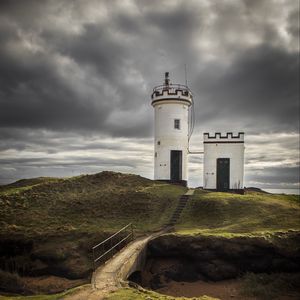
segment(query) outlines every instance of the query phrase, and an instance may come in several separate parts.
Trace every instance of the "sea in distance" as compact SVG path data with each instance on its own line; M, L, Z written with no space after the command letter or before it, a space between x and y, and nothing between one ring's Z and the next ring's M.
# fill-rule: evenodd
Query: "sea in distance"
M300 195L300 187L299 189L295 188L297 189L274 189L262 188L262 190L263 190L270 193L277 194L289 194Z

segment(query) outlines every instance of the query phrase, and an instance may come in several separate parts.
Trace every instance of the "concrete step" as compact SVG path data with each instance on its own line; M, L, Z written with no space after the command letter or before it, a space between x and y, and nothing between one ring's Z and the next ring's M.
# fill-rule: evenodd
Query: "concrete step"
M184 209L182 208L176 208L174 212L178 211L182 211Z
M189 199L189 195L182 195L179 199L177 206L170 219L166 225L167 226L174 226L176 224L182 213L182 212L186 206L187 203Z
M174 210L177 211L181 211L185 208L183 207L178 207Z
M181 211L177 211L179 212L175 212L174 211L173 216L176 215L180 215L181 213Z

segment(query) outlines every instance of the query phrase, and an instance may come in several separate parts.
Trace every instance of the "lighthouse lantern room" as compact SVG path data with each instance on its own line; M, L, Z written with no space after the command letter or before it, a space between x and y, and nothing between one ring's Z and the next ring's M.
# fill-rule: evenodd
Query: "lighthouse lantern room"
M164 84L154 88L151 96L155 114L155 137L154 141L155 145L154 164L154 180L160 180L169 181L186 185L188 177L187 161L188 151L189 125L189 108L193 103L193 97L191 92L186 85L174 84L170 83L169 75L166 71L165 76Z

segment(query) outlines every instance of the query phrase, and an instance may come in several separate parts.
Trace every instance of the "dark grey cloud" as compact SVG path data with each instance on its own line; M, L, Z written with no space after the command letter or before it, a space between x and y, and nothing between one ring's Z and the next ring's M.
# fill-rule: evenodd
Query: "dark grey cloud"
M281 49L263 45L260 47L252 48L246 50L238 56L234 62L224 68L214 65L208 66L199 76L196 84L198 111L198 119L211 120L216 116L222 121L224 125L233 117L240 122L245 121L244 125L247 130L260 131L259 127L273 131L293 131L295 132L299 130L299 64L298 53L294 52L288 52Z
M39 152L39 151L53 154L62 152L63 151L74 151L85 150L89 151L94 150L106 150L117 151L122 150L132 153L140 151L138 146L134 143L129 143L127 139L120 140L123 142L115 142L111 137L94 135L92 134L83 136L81 133L59 132L53 132L36 130L31 132L25 129L18 129L4 128L0 130L0 135L2 136L2 140L0 140L0 151L14 150L19 151L27 150ZM138 140L141 144L152 143L152 139L138 138Z
M161 84L163 72L170 71L172 82L184 82L184 64L187 64L189 85L195 94L196 125L192 148L199 147L199 137L203 131L244 131L251 136L247 160L249 180L253 181L254 168L261 160L267 167L257 178L262 182L277 181L283 176L292 183L295 173L274 172L276 178L270 178L268 168L275 162L281 163L275 152L287 152L288 159L282 162L282 168L292 168L298 158L295 134L299 128L299 2L288 0L279 3L275 0L213 1L112 1L76 0L72 1L4 0L0 2L0 152L3 177L24 176L27 167L32 175L43 174L68 174L72 164L85 165L89 171L94 171L98 161L99 169L107 167L100 157L103 152L108 158L109 166L136 172L151 177L152 148L150 140L153 134L153 111L150 105L150 97L152 86ZM202 158L191 157L191 180L198 181ZM136 152L140 144L143 150L140 154L141 164L136 163L126 166L126 153ZM278 133L265 142L251 137L261 134L267 137L271 133ZM272 151L271 157L260 150ZM117 155L124 157L124 162L119 161ZM144 152L147 161L141 160ZM81 156L92 156L86 160ZM48 162L47 153L52 157Z

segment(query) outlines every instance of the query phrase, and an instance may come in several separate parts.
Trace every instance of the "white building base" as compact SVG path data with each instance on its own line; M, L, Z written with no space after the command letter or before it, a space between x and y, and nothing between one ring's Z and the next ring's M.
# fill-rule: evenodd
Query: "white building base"
M242 192L244 185L244 133L241 132L236 135L230 132L223 135L220 133L215 133L213 136L208 133L204 133L204 150L203 187L204 189L221 191L235 191Z

